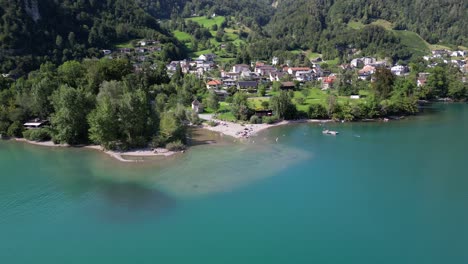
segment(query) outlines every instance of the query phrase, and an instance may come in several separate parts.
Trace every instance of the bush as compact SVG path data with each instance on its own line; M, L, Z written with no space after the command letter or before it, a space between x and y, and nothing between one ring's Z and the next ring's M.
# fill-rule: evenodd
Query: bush
M303 105L305 104L305 98L301 97L299 97L295 99L298 104Z
M250 119L250 123L253 124L261 124L262 122L262 118L259 117L255 115L253 115Z
M7 131L7 135L11 137L20 137L22 136L23 128L22 124L18 121L15 121L9 126Z
M263 117L263 123L269 124L273 124L279 121L278 117L276 116L267 116Z
M51 137L50 132L46 129L31 129L29 130L25 130L23 133L23 137L29 140L34 141L40 142L41 141L47 141L51 139Z
M176 140L176 141L169 143L166 145L166 149L168 149L170 151L180 151L185 149L186 147L180 140Z
M320 104L313 104L309 106L308 113L308 117L311 119L324 119L328 117L327 109L322 105Z

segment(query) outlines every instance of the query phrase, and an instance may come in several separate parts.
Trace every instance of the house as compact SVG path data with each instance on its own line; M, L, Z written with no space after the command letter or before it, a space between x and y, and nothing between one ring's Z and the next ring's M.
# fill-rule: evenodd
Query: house
M131 48L123 48L119 49L120 53L123 53L128 54L132 52L134 50Z
M203 112L203 107L201 103L196 99L192 102L192 110L197 113L199 113Z
M352 68L362 68L364 66L364 62L361 59L357 58L358 59L353 59L350 64Z
M269 76L271 72L276 72L276 68L270 65L262 65L260 66L256 66L255 70L255 74L256 73L262 76Z
M213 61L216 57L216 55L214 54L203 54L201 55L197 58L206 62L207 61Z
M232 69L232 72L237 73L241 73L245 71L250 71L250 69L249 65L245 64L236 64L238 65L234 65Z
M218 100L224 101L229 95L229 93L225 90L213 90L213 91L217 96L220 99Z
M391 72L395 75L399 76L403 75L408 72L408 68L405 66L400 65L396 65L391 68Z
M322 78L322 90L326 90L332 88L333 88L333 84L336 78L335 76L330 76Z
M213 89L217 90L218 89L222 87L220 86L224 83L222 81L218 80L212 80L207 83L207 89Z
M272 82L276 81L280 81L286 74L285 72L271 72L269 78L270 76L270 81Z
M440 57L449 53L445 50L433 50L432 53L433 56L436 57Z
M295 79L298 81L302 82L307 81L311 81L313 78L314 73L313 70L308 70L306 71L296 71L295 75Z
M280 89L283 90L294 90L296 85L295 84L294 82L282 82L281 85Z
M311 68L307 67L287 67L286 72L288 72L288 74L295 76L297 71L306 72L311 71Z
M103 50L102 51L104 55L108 55L112 53L112 51L110 50L105 50L107 49Z
M277 57L273 57L272 60L272 65L278 65L279 63L279 58Z
M427 81L427 78L425 77L419 77L417 80L417 87L421 87L425 85Z
M359 70L358 73L359 75L363 74L364 75L368 75L366 76L374 74L376 69L375 67L370 65L365 65L363 69Z
M227 78L229 79L225 79L224 78L223 83L226 87L228 87L236 86L236 81L233 79Z
M372 64L376 62L376 59L372 57L366 57L362 58L362 59L364 66L367 65Z
M41 120L38 118L36 118L23 124L24 127L28 129L35 129L40 128L48 124L48 121L46 120Z
M256 90L258 85L257 81L239 81L237 84L238 91L239 90L243 90L254 89Z
M255 113L256 116L258 117L271 116L273 115L273 111L271 110L256 110Z
M221 77L224 78L232 79L236 81L240 78L240 73L232 72L227 72L221 71Z
M352 95L351 94L350 99L360 99L360 96L358 95Z

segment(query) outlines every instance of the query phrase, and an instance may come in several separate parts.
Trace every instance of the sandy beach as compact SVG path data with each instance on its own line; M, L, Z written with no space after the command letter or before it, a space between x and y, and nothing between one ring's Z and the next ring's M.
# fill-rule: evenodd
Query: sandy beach
M218 124L215 126L211 126L204 123L203 128L208 130L213 131L237 138L241 139L242 138L249 138L255 135L261 131L269 128L283 125L299 123L321 123L334 122L331 120L321 120L311 119L297 120L283 121L273 124L248 124L242 125L242 124L224 121L214 119L210 119Z

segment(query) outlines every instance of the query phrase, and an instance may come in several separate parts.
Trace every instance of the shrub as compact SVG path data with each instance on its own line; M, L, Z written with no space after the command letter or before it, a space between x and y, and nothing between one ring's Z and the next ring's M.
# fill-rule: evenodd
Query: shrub
M25 130L23 133L24 138L25 138L32 141L37 141L37 142L50 140L51 138L50 132L46 129L42 129L35 129Z
M305 104L305 98L301 97L299 97L295 99L298 104L303 105Z
M253 124L261 124L262 122L262 118L259 117L255 115L253 115L250 119L250 123Z
M308 117L311 119L323 119L328 117L327 109L322 105L320 104L313 104L309 106L308 113Z
M7 135L11 137L20 137L22 136L23 128L22 124L18 121L15 121L9 126L7 131Z
M180 140L176 140L176 141L168 143L166 146L166 150L167 149L170 151L180 151L185 149L186 147Z
M263 117L263 123L269 124L273 124L279 121L278 117L276 116L267 116Z

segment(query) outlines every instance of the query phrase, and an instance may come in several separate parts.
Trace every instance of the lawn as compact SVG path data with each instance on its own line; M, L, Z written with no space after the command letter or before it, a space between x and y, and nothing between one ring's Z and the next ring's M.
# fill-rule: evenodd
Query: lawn
M388 30L392 30L393 26L392 23L386 20L380 19L377 20L372 22L371 25L376 25L381 26L386 29Z
M207 28L211 28L212 26L216 24L219 26L225 21L225 17L223 16L217 16L213 18L208 18L204 16L199 16L201 17L197 17L187 18L187 20L191 20Z
M401 30L393 30L393 31L397 36L401 38L401 43L406 46L411 50L411 52L417 56L420 56L427 55L430 51L428 44L416 33L411 31Z
M365 25L362 22L358 21L351 21L348 23L348 27L353 28L351 29L359 30L363 28L364 28Z
M132 40L125 42L116 44L115 47L118 48L133 48L133 46L132 42L136 40Z
M180 41L182 42L186 42L191 40L192 38L193 37L189 34L188 33L176 30L174 31L173 32L174 36Z

